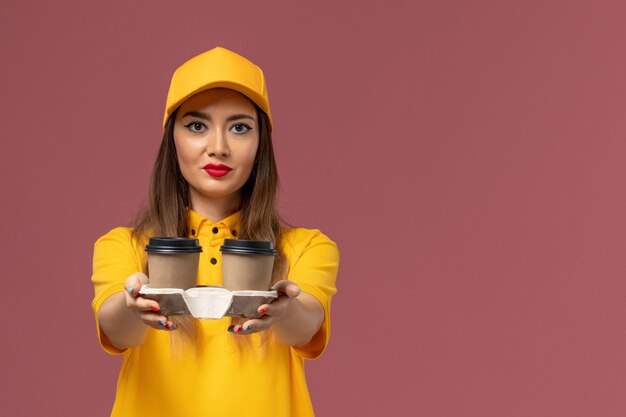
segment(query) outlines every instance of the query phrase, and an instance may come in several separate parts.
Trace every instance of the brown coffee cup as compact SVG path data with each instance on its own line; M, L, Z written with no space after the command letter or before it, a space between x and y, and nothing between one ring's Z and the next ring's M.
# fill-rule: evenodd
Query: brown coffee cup
M196 286L200 252L202 252L202 248L199 244L198 239L175 237L154 237L149 239L149 244L144 248L148 254L148 273L150 280L150 286L154 288L179 288L185 290Z
M264 241L239 240L225 239L223 244L220 248L222 255L222 277L223 287L231 291L253 290L260 291L267 291L270 289L274 259L277 253L272 242Z

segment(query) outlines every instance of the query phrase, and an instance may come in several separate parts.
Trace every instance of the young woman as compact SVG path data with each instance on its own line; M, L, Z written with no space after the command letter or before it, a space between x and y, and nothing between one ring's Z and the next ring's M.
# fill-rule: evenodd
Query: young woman
M260 68L244 58L223 48L215 48L184 63L174 74L167 99L162 142L154 167L146 206L131 228L115 228L95 243L93 278L95 293L93 304L100 343L107 353L124 355L112 416L190 416L312 416L313 412L304 376L304 359L319 358L328 341L330 326L329 311L338 265L337 246L318 230L282 227L275 206L278 180L271 139L272 122L264 76ZM274 302L259 307L260 318L234 322L229 318L218 320L198 320L198 348L186 346L182 355L173 355L170 338L177 329L172 317L162 316L158 302L139 296L140 287L150 282L146 265L145 245L149 236L176 236L198 238L202 247L197 285L221 285L221 245L226 238L274 241L279 252L273 269L273 287L280 295Z

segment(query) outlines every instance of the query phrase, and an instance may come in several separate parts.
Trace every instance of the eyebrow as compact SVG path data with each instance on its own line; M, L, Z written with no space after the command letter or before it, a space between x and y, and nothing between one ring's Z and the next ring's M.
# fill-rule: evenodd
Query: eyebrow
M195 111L189 111L182 116L183 118L189 116L195 117L209 121L213 120L212 119L211 116L201 112ZM243 119L250 119L254 121L255 121L255 118L247 114L237 114L229 116L226 120L227 121L231 121Z

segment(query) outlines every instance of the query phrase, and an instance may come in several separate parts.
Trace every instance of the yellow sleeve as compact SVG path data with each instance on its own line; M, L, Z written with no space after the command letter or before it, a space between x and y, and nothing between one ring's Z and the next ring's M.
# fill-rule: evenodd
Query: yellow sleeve
M124 284L126 279L135 272L142 271L142 261L141 254L131 240L131 229L121 227L112 230L96 241L94 248L92 280L95 294L92 304L95 317L99 341L103 349L109 354L119 354L123 352L112 345L100 327L98 320L99 309L104 301L113 294L124 290Z
M290 265L288 279L298 284L302 291L312 295L320 302L324 310L324 320L320 329L310 342L305 345L293 348L299 355L307 359L316 359L322 354L328 344L330 333L330 304L332 296L336 293L336 278L339 260L339 252L336 244L318 230L294 229L286 233L287 237L283 249Z

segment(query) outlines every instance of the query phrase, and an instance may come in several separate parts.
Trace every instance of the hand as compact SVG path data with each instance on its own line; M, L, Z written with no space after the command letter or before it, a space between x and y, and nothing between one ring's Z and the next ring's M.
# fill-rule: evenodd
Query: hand
M149 277L139 271L130 276L125 282L125 287L126 291L124 291L125 296L126 306L132 310L145 324L153 328L161 330L176 330L176 326L164 316L159 313L160 307L158 302L141 297L138 293L143 285L149 284Z
M271 288L277 291L278 297L268 304L260 305L257 311L264 316L257 319L249 320L240 325L231 326L228 330L235 333L244 335L266 330L281 320L287 312L290 306L301 293L300 288L294 282L286 280L280 280Z

